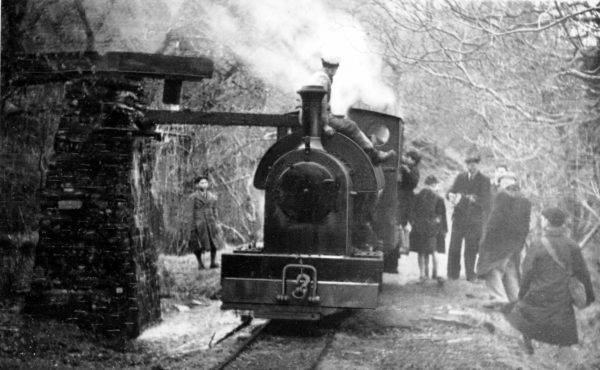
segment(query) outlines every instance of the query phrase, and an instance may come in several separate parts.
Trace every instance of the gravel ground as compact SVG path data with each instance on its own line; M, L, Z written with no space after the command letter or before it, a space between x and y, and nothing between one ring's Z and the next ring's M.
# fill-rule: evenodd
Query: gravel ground
M315 365L321 369L593 369L600 368L599 327L600 309L597 304L578 313L582 345L564 349L536 343L536 352L532 357L523 353L519 334L511 328L500 313L481 308L487 296L483 283L474 284L461 280L438 286L435 282L417 283L416 256L400 259L400 274L386 274L378 308L337 316L320 323L283 323L269 326L228 368L233 369L307 369ZM39 320L22 316L10 305L0 306L0 368L20 368L24 369L55 368L173 369L212 368L232 354L261 323L258 319L250 326L217 344L218 340L238 325L240 319L231 312L224 312L219 309L219 301L209 299L218 289L219 270L197 271L193 255L179 257L165 257L165 266L171 278L171 297L163 300L163 322L143 332L138 340L130 342L107 342L81 331L75 326L49 320ZM445 275L445 260L441 259L441 275Z
M0 299L0 369L9 368L35 369L56 368L83 368L98 369L111 368L115 369L180 368L177 364L187 361L196 368L202 368L206 364L216 364L221 353L226 357L228 349L214 349L214 343L240 324L239 318L233 313L220 310L220 301L212 299L218 296L220 269L198 271L195 256L190 254L186 256L160 256L159 261L162 280L161 292L169 295L161 300L162 322L146 330L134 341L107 341L80 330L77 326L48 319L36 319L18 313L22 307L23 299Z
M583 329L581 334L586 344L564 349L536 343L536 353L532 356L526 355L521 346L521 336L506 321L500 312L486 309L481 306L489 298L483 282L471 283L464 280L446 282L442 287L435 282L418 283L415 255L401 259L399 275L385 274L383 291L377 309L356 312L318 325L306 324L303 329L296 324L279 324L277 330L270 330L264 333L227 368L232 369L310 369L318 362L316 368L321 369L592 369L599 368L600 361L589 338L585 338L592 328ZM445 276L445 260L442 255L441 272ZM586 316L591 317L594 309L590 308ZM580 313L581 321L585 321L585 314Z

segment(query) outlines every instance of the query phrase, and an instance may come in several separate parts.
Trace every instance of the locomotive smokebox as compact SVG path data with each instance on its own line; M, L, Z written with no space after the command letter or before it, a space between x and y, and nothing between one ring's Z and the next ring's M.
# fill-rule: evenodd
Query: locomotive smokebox
M320 138L323 128L324 116L326 113L323 108L323 99L327 91L322 86L314 85L309 85L301 88L297 93L301 96L302 102L301 121L303 129L303 135L306 137Z

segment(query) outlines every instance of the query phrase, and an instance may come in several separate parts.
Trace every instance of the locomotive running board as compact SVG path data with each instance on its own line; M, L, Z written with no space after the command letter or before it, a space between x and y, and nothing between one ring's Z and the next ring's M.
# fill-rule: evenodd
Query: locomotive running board
M229 278L256 279L274 279L281 280L283 268L287 265L300 263L312 266L317 270L320 281L366 283L381 283L383 268L383 257L381 253L367 256L357 256L290 254L281 254L254 252L245 252L241 253L223 253L221 273L222 280Z
M282 288L282 281L273 279L223 278L222 283L221 300L230 307L239 304L253 304L270 305L283 307L324 308L364 308L371 309L377 306L379 283L365 283L343 282L320 281L318 285L318 292L321 302L312 304L302 301L296 302L292 300L286 304L279 304L276 299ZM294 283L294 279L289 279L287 284L291 287Z
M308 320L318 320L323 316L347 309L374 309L377 305L383 269L383 258L381 253L362 256L299 254L281 254L254 252L222 254L221 283L221 291L222 309L230 309L254 312L255 317L283 319ZM317 290L298 295L299 284L303 269L311 281L310 287ZM311 280L316 279L316 283Z
M221 307L222 310L235 310L242 314L247 314L251 311L253 317L266 319L287 320L293 320L316 321L321 319L322 317L330 315L343 311L345 309L302 306L281 306L257 304L243 304L239 303L233 304L223 303Z

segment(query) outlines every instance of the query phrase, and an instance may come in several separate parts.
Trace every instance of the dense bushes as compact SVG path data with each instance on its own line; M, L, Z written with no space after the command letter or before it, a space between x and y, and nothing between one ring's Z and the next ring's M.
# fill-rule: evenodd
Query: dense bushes
M162 135L162 140L155 142L157 150L152 190L156 203L151 228L160 241L160 251L176 254L185 252L189 234L190 210L187 199L192 191L192 179L201 174L208 175L213 185L212 190L219 195L220 218L225 239L237 243L247 241L260 230L258 211L262 212L261 195L251 186L253 173L258 159L275 139L275 130L261 128L183 126L167 125L158 128ZM48 85L27 88L15 94L11 102L20 110L10 115L2 124L0 136L0 232L5 234L20 233L33 234L37 229L38 215L38 193L43 187L45 171L51 159L53 140L58 121L63 111L62 85ZM237 65L226 65L212 79L184 86L183 108L219 111L263 111L267 109L279 109L280 99L267 102L264 84L249 76L248 71ZM144 86L152 108L160 108L161 84L149 81Z
M52 147L53 138L62 110L62 87L58 85L31 86L21 90L10 101L18 111L4 116L0 126L0 233L31 232L37 229L37 200L36 195L44 180L44 174Z
M246 242L259 231L262 208L261 194L253 189L252 182L253 174L259 158L273 141L273 136L266 129L246 128L184 127L164 127L163 132L164 140L157 144L159 148L156 159L152 190L163 222L161 232L162 248L165 253L178 254L185 252L190 229L191 215L191 204L188 199L193 189L192 179L199 175L207 175L213 184L211 190L219 196L218 207L219 219L225 240L234 243Z

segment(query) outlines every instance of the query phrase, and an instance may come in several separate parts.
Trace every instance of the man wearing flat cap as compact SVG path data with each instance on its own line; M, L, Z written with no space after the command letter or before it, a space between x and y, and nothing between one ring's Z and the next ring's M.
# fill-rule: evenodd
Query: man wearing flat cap
M492 208L484 229L479 251L479 258L477 264L477 275L486 280L486 284L494 298L495 303L502 303L513 302L517 300L519 287L518 272L520 261L520 254L524 247L527 236L529 232L531 209L531 202L522 195L516 174L510 172L505 172L497 178L498 190L494 198Z
M217 248L221 245L220 234L218 225L217 196L208 190L210 182L207 176L199 176L194 181L195 191L190 195L189 199L192 205L192 224L189 242L189 247L196 256L199 269L204 269L204 265L202 261L203 252L210 251L210 268L218 268L219 264L216 262L217 252Z
M479 155L471 154L465 160L468 170L459 174L447 194L447 198L455 205L452 217L452 226L447 266L448 279L455 280L460 277L460 259L463 240L465 241L464 260L465 274L468 281L474 281L476 277L474 269L484 220L487 215L491 195L490 184L490 179L479 171L478 166L480 159Z
M387 161L396 155L395 150L381 151L375 148L373 143L369 139L360 129L356 123L349 119L331 114L330 100L332 83L340 63L338 58L334 56L325 56L321 58L322 65L322 69L313 76L313 83L323 87L327 93L323 99L323 110L324 114L323 119L325 123L323 130L325 134L331 136L337 131L347 136L360 146L369 156L375 165Z

